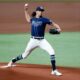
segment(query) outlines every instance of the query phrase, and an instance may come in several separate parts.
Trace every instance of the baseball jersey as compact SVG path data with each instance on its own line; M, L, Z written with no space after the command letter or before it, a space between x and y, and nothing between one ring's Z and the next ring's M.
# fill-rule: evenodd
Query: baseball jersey
M45 30L46 24L50 24L48 25L52 24L52 21L50 19L42 17L38 18L35 18L35 17L31 19L31 36L38 37L44 37L45 33Z

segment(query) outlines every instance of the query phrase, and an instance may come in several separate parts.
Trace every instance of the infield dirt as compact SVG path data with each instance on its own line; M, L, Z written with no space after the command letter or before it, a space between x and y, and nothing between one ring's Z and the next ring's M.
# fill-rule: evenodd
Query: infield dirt
M50 74L51 72L51 66L46 65L42 65L28 64L17 64L17 66L16 67L3 69L0 68L0 80L79 80L80 78L80 69L74 68L59 67L58 66L59 71L63 73L63 75L61 76L55 76ZM0 66L4 65L6 64L1 63Z

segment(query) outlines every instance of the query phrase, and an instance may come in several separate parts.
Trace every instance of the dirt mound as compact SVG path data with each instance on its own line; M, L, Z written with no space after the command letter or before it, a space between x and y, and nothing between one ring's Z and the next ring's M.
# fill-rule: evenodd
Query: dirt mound
M17 64L17 66L12 68L2 69L0 67L0 80L79 80L80 78L80 69L72 68L70 68L58 67L59 71L61 71L63 74L63 76L58 77L50 74L51 70L51 67L47 65L41 65L27 64ZM3 64L4 63L0 64L0 66L5 65Z

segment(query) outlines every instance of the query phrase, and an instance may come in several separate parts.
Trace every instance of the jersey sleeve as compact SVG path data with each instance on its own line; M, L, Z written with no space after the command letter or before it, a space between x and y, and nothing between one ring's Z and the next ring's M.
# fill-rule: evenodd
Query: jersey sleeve
M53 21L47 18L46 19L46 24L47 24L51 25L53 22Z

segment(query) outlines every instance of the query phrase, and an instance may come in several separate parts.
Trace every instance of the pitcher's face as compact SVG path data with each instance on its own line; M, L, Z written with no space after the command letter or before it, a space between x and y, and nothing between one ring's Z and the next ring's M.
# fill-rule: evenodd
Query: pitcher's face
M40 11L36 11L36 15L39 17L43 15L41 14L44 12Z

